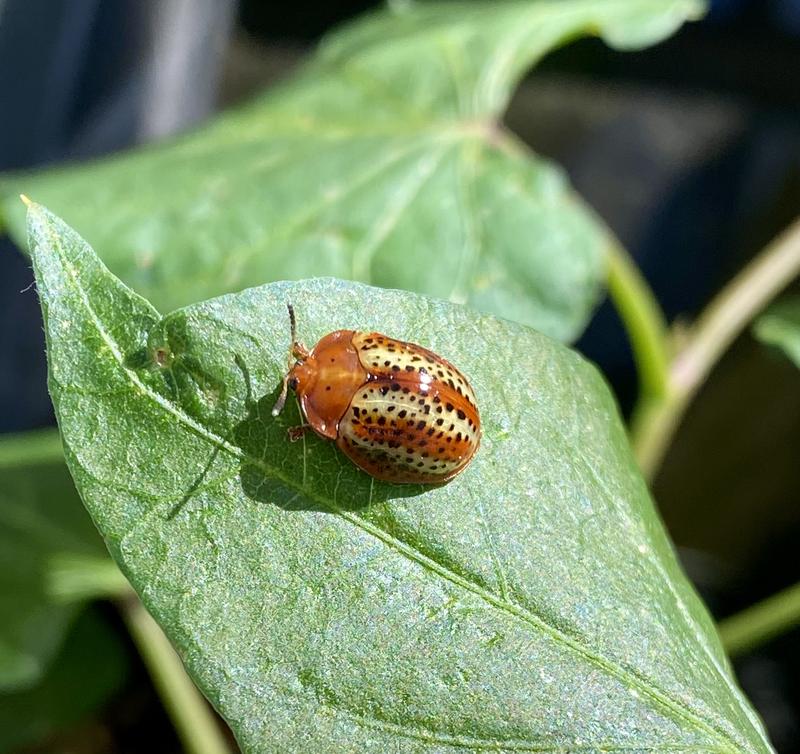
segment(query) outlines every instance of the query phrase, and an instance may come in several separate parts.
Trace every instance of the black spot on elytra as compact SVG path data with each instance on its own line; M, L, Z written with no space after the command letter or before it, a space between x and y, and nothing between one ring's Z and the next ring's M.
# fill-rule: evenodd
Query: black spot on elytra
M462 433L460 432L458 432L456 436L456 441L459 442L462 440Z
M423 420L421 420L417 422L417 429L424 429L426 426L426 422Z
M331 390L331 386L329 384L325 389L326 391L330 391Z
M402 390L402 391L404 394L408 394L410 391L408 387L404 387Z
M415 367L411 365L406 365L405 367L405 371L409 372L413 372L415 371Z
M387 407L387 412L392 412L395 410L395 406L393 405L391 405Z
M402 410L398 412L398 417L401 418L405 418L407 414L407 410L403 409Z
M424 407L424 412L426 415L430 413L430 409L431 409L430 405L425 404Z
M459 419L464 420L466 417L466 415L464 411L460 409L457 411L457 415Z
M400 370L400 366L396 364L395 364L391 367L393 372L399 372Z
M401 389L401 387L399 383L395 382L391 383L391 390L393 391L397 391Z
M377 421L378 424L382 426L386 424L386 419L384 416L380 416Z
M452 404L448 402L448 403L445 404L445 407L448 412L452 412L454 408L453 404Z
M437 404L441 403L441 398L438 396L434 396L433 398L433 402Z
M438 426L442 426L444 422L444 419L442 418L438 418L440 419L437 419L436 423Z
M444 411L443 410L441 406L437 406L436 411L436 412L440 414Z
M391 363L389 360L385 360L384 362L384 366L387 367L389 367Z
M380 389L380 391L381 395L385 396L389 391L389 387L387 386L382 386Z
M427 434L428 436L432 436L435 432L435 429L432 427L427 430Z

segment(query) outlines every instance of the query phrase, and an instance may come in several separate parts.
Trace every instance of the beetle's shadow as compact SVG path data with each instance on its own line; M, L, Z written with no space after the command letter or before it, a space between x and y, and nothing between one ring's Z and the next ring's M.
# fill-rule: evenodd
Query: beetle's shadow
M244 363L236 359L247 385L247 415L233 427L232 441L243 452L240 467L240 483L244 494L252 500L277 506L286 510L330 512L349 511L363 511L397 498L415 497L429 490L430 486L389 484L374 479L359 469L330 441L318 437L310 429L297 441L290 440L290 430L304 423L297 401L290 397L281 413L276 417L272 417L272 409L280 393L280 384L270 393L256 400L252 397L250 376Z

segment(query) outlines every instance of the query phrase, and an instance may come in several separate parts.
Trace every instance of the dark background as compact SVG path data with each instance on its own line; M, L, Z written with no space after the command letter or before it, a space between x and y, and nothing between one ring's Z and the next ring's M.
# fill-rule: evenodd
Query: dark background
M616 53L595 40L580 41L552 54L520 88L505 121L535 149L564 165L579 191L612 227L640 264L671 321L692 317L726 280L799 213L800 207L800 0L715 1L710 16L655 48L635 53ZM288 74L325 30L378 3L294 1L290 4L241 0L4 0L0 0L0 171L89 158L178 132ZM800 565L794 549L800 535L800 375L786 360L744 336L731 349L691 408L653 490L686 567L717 618L727 615L800 579ZM28 262L5 237L0 242L0 433L52 425L53 416L46 390L43 334ZM747 693L764 718L779 752L800 752L800 634L795 630L737 661L736 670ZM178 746L141 667L125 691L92 724L48 743L44 751L83 740L81 751L176 750ZM578 345L608 376L626 412L633 402L636 378L625 335L610 305L604 304ZM87 736L101 748L86 747Z

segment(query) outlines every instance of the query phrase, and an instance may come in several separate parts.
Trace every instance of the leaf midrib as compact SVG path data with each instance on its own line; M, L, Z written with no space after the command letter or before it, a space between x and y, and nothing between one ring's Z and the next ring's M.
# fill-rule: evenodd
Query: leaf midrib
M60 239L48 224L47 231L51 243L99 335L106 344L118 365L136 389L174 417L183 425L214 446L224 450L236 458L256 466L268 475L312 501L321 505L363 531L375 537L410 560L480 598L492 606L548 635L557 643L564 645L588 662L629 687L638 690L658 705L710 736L721 745L720 754L736 754L738 748L725 732L720 731L711 723L673 700L637 672L620 667L597 654L577 640L519 605L504 601L485 589L441 565L419 551L396 538L386 531L343 509L323 496L306 489L280 470L248 454L191 417L143 383L135 371L126 366L124 357L116 342L105 329L102 321L95 311L75 269L63 250ZM156 310L148 303L149 308L157 314Z

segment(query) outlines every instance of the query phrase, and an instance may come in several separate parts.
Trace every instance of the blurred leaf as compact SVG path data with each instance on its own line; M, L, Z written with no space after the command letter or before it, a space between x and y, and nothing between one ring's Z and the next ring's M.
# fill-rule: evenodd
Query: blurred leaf
M37 743L62 728L78 723L97 708L122 686L127 670L125 650L120 638L96 610L87 610L77 619L57 657L38 684L30 689L14 693L0 693L0 752L11 751L23 745Z
M763 314L759 317L754 326L754 335L763 342L781 348L796 365L800 368L800 296L788 296L775 303Z
M163 317L111 275L77 234L36 204L30 211L31 248L46 324L51 388L72 474L113 555L182 656L191 674L231 725L245 751L328 751L582 750L771 752L760 723L733 680L711 621L678 565L634 461L612 397L596 370L576 354L527 328L416 295L330 280L273 284L191 306ZM330 443L311 437L292 445L286 439L286 427L299 421L296 409L275 420L269 415L287 358L286 301L293 301L308 343L336 328L372 328L428 345L464 368L479 396L484 430L481 450L465 473L444 487L392 486L359 473Z
M117 598L131 593L128 582L107 554L87 556L82 554L61 552L50 557L47 561L47 593L54 601L63 602L85 601L103 598Z
M700 0L581 0L525 2L409 4L369 16L330 38L303 73L247 108L226 115L199 132L168 145L85 166L6 178L3 190L9 225L22 246L25 219L16 194L22 191L49 206L85 232L113 272L163 310L268 281L326 275L426 293L515 319L565 341L580 334L601 291L607 232L569 189L560 170L527 152L498 123L519 78L547 52L580 34L593 33L622 48L656 43L703 9Z
M0 691L23 688L37 682L61 644L71 621L77 613L80 605L50 592L50 560L62 556L78 557L92 563L110 563L105 547L90 519L86 516L64 462L58 433L50 430L0 439L0 616Z

